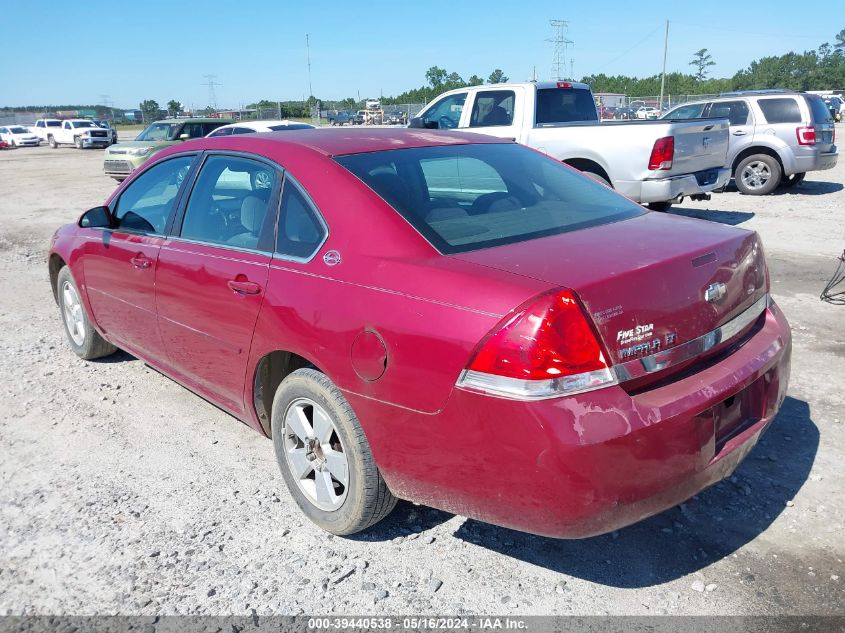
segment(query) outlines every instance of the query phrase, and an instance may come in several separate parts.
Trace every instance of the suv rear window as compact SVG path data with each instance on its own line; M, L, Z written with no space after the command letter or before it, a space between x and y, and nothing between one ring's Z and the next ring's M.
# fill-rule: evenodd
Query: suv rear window
M378 194L420 232L440 253L451 254L528 240L627 219L646 212L641 207L557 161L522 146L514 144L468 144L464 145L401 149L336 157L337 162L353 173Z
M537 89L536 125L552 125L558 123L562 123L578 121L597 121L598 117L595 103L592 94L589 90L574 88Z
M800 123L802 120L800 111L797 100L791 96L787 98L781 98L759 99L758 103L768 123L772 124L779 123Z

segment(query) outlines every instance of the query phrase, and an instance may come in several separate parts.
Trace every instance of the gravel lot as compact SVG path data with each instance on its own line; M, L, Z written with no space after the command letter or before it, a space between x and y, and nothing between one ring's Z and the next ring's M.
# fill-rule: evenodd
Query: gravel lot
M304 519L285 489L269 441L127 354L94 363L78 360L67 346L48 282L45 254L52 230L102 202L116 184L101 174L102 151L37 148L0 152L0 394L0 614L261 614L462 613L570 614L840 614L843 608L845 413L845 307L822 304L817 296L845 246L845 160L834 170L810 174L803 186L760 199L727 192L708 202L686 204L671 211L759 231L768 252L774 294L793 326L794 346L790 396L767 436L731 478L675 509L617 533L580 541L559 541L522 534L405 502L370 533L347 539L324 534Z

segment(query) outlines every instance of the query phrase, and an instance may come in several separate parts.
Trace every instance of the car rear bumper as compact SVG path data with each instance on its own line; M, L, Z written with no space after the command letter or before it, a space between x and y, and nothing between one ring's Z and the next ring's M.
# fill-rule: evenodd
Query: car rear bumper
M411 412L351 394L346 394L362 423L383 476L393 492L400 497L514 529L560 538L582 538L615 530L672 507L729 475L749 452L775 416L784 399L789 376L791 341L788 323L774 303L763 314L749 338L731 354L694 373L631 393L620 385L569 397L533 402L519 402L455 389L444 409L433 416Z
M619 192L637 202L643 203L671 201L699 194L703 194L722 189L727 185L730 179L730 168L722 167L696 173L661 179L652 179L640 181L620 181L614 182L614 186Z
M838 159L838 153L834 146L833 151L824 153L820 152L814 152L808 155L796 156L795 161L795 171L792 173L802 173L812 171L818 171L831 169L836 166Z

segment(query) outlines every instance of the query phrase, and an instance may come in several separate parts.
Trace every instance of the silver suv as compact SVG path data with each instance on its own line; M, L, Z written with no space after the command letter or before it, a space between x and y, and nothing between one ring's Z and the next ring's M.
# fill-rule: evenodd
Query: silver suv
M730 123L730 141L727 165L731 167L737 188L744 194L763 195L773 192L779 185L793 186L801 182L808 171L831 169L836 165L838 156L835 144L835 126L829 110L819 96L808 93L777 90L724 93L716 98L682 104L666 113L662 119L727 118Z

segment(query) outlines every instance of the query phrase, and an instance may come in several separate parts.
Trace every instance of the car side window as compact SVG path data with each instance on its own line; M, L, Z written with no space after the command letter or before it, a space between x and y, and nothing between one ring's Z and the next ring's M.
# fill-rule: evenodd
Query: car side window
M180 138L187 133L189 139L199 138L204 136L209 132L204 130L202 124L198 123L185 123L179 133Z
M749 117L750 111L747 104L743 101L714 102L710 104L706 118L728 118L731 125L745 125L749 123Z
M194 160L194 156L183 156L164 161L152 167L136 178L121 194L113 211L118 230L155 234L163 234L170 216L173 210L179 189Z
M768 123L772 124L781 123L799 123L802 119L798 104L795 98L788 97L786 98L779 98L759 99L758 103Z
M65 122L63 125L63 128L66 129L71 129L71 125L69 122Z
M426 127L448 129L457 128L466 99L468 93L458 93L444 98L435 104L423 117L423 121Z
M211 122L213 123L202 123L194 124L200 127L200 131L199 135L204 136L210 133L225 124L221 123Z
M291 179L287 178L284 185L277 236L276 252L281 255L298 259L309 259L319 248L327 235L327 231L319 220L316 212L304 194Z
M227 136L232 134L232 128L219 128L208 135L212 138L222 136Z
M470 116L469 127L494 126L508 126L513 124L515 93L510 90L477 92Z
M264 163L254 160L235 156L213 155L204 162L190 196L183 219L180 234L182 238L207 243L254 250L269 251L272 247L272 236L276 213L271 209L278 178L276 170Z
M240 127L237 127L233 128L232 134L238 135L241 134L245 134L252 133L255 131L248 128Z

